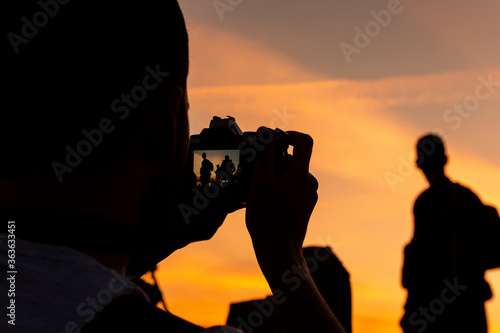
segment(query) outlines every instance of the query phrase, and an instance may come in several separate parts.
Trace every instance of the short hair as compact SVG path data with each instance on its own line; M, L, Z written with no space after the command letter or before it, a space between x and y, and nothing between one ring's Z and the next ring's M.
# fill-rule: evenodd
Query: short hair
M442 167L446 164L447 158L445 153L445 149L443 141L439 136L432 134L427 134L419 139L417 143L417 166L422 169L427 169L438 168Z
M64 176L79 178L92 175L112 164L120 153L127 149L132 135L144 115L145 106L159 93L158 87L178 85L185 86L188 68L188 39L184 18L176 0L86 1L52 0L17 0L6 3L3 12L7 38L3 39L7 50L4 60L6 83L6 103L0 119L0 151L3 157L0 169L0 174L11 177L22 178L24 174L35 171L55 181L53 162L64 164L70 150L77 151L80 143L80 163L73 159L73 172ZM133 96L130 105L125 102L126 95Z

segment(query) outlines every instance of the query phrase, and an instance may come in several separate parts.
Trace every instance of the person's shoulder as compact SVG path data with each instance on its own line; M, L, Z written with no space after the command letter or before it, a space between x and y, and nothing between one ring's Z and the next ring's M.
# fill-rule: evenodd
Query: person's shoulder
M430 195L430 188L427 188L419 193L416 200L415 201L414 206L414 210L416 210L427 202Z
M481 200L477 194L471 189L469 187L457 182L453 182L453 186L455 186L457 190L457 195L460 199L460 200L465 202L463 203L474 204L482 204Z
M417 196L416 202L420 201L425 200L426 197L430 195L430 188L425 188L427 189L422 190Z

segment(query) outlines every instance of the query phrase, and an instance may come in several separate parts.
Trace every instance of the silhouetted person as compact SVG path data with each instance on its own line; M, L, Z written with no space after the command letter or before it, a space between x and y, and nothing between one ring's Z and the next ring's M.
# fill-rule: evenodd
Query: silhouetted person
M430 185L417 199L414 206L414 236L410 243L406 246L402 279L403 286L409 291L405 308L405 315L400 323L406 333L419 332L467 332L482 333L487 331L484 302L492 296L489 286L484 279L485 268L480 264L481 253L477 252L479 240L473 238L474 230L479 225L478 220L483 205L478 197L466 187L452 182L447 178L444 168L448 160L442 140L434 135L426 135L417 142L417 165L423 172Z
M230 159L228 155L225 155L225 159L222 161L221 166L221 170L225 172L231 176L235 173L236 169L234 164L232 160ZM227 179L223 176L222 175L221 179L227 181L231 180L229 179Z
M207 202L194 203L199 210L186 221L180 212L181 194L193 190L182 182L192 180L192 166L185 170L189 152L187 77L189 67L188 36L182 13L176 0L43 1L27 0L4 2L1 14L5 49L2 55L3 107L0 113L0 220L3 228L0 232L0 306L2 313L0 332L134 332L202 333L206 329L154 307L140 288L132 282L174 252L193 242L211 239L228 214L242 207L231 192L221 191ZM317 200L318 182L308 171L314 141L306 134L289 132L295 155L284 175L271 181L274 159L270 146L264 149L256 161L244 220L260 267L272 291L280 289L288 300L279 310L283 332L342 332L334 315L326 305L306 269L301 250L310 216ZM306 277L293 293L280 278L294 264ZM15 221L15 262L8 268L7 221ZM5 271L18 269L15 283L15 319L6 316L7 308L14 298L8 295L10 284ZM236 332L232 327L209 332Z
M220 172L221 174L221 169L219 164L216 165L215 174L215 183L219 185L221 185L221 177Z
M202 186L204 186L209 183L211 182L211 172L214 170L213 165L211 161L207 159L207 157L206 153L202 153L202 156L203 160L201 164L200 173L200 181Z

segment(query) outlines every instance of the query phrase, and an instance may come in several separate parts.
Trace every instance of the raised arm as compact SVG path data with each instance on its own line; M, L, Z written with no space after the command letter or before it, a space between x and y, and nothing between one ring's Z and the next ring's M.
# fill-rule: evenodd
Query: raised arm
M247 207L246 222L260 267L272 290L277 307L283 332L287 333L296 332L345 332L327 305L315 285L309 273L306 262L302 254L302 247L309 219L318 198L317 192L318 182L309 172L309 164L314 140L308 135L296 132L288 132L294 147L290 163L283 173L275 174L274 169L274 154L272 145L268 145L256 162L254 171L252 187Z

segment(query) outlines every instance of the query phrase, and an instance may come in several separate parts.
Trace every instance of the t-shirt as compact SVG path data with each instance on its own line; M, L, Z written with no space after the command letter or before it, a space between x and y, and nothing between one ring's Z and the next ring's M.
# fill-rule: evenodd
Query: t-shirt
M203 328L187 322L171 314L153 306L144 292L132 282L112 269L108 269L93 258L78 251L66 247L43 244L16 238L15 249L15 265L14 282L3 277L0 282L1 308L6 309L11 298L15 301L15 309L9 311L15 315L3 318L0 322L0 332L46 333L75 332L107 332L111 331L128 332L202 332ZM8 251L5 233L0 235L0 270L3 274L8 271ZM215 327L205 331L211 333L241 333L241 331L226 327ZM12 297L5 297L9 290L13 290Z

